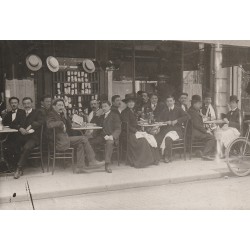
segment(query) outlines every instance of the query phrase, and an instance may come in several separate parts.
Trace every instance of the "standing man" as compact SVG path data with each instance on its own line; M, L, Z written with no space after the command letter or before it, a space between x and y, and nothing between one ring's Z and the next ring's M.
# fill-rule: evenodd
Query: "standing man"
M42 96L40 100L41 106L41 108L37 111L41 112L42 115L42 117L43 115L45 122L49 113L50 111L51 113L52 107L52 99L50 95L46 95Z
M121 111L120 109L121 107L121 99L120 95L113 95L111 101L112 99L112 103L111 110L119 115L120 115Z
M161 127L159 134L155 135L157 142L159 148L160 146L160 148L164 154L164 159L165 163L169 163L170 161L171 152L172 146L173 141L175 141L181 138L183 138L183 132L182 125L185 121L189 119L189 118L188 114L179 107L175 105L175 100L173 96L169 95L166 98L166 102L167 108L163 111L159 120L167 123L168 125L165 127Z
M99 101L95 100L91 100L90 103L91 112L89 113L88 118L88 122L91 123L89 122L94 122L95 124L96 118L97 120L99 116L100 117L103 113L104 112L100 109L100 105Z
M185 111L187 112L188 110L187 104L188 100L188 94L186 93L181 93L179 97L179 103L178 103L181 108Z
M33 100L29 97L25 97L22 101L23 106L25 111L25 116L21 123L19 130L21 134L19 137L20 146L22 147L21 154L20 158L17 164L17 169L14 175L14 178L17 179L23 174L23 170L29 155L32 149L39 145L40 141L40 132L41 127L43 124L43 118L40 114L39 112L32 108L33 102Z
M112 111L111 108L111 103L108 101L103 101L102 103L102 107L104 114L105 115L100 116L99 120L97 124L102 127L103 127L103 130L95 137L91 140L91 144L95 145L104 144L105 146L105 171L108 173L112 173L112 171L109 166L111 162L112 152L113 154L113 148L115 144L119 143L118 139L121 132L121 127L120 112L118 115L117 111Z
M191 117L192 123L192 135L193 139L198 139L204 141L205 145L202 155L202 158L206 160L211 160L215 159L213 157L215 152L216 146L216 140L212 133L204 128L202 116L200 112L201 107L202 105L202 101L200 96L198 95L193 95L192 98L191 102L191 106L188 112Z
M212 99L211 95L207 93L206 95L205 93L204 99L204 103L202 107L201 112L203 116L206 120L215 120L216 118L215 110L214 109L212 105Z
M63 99L55 99L52 104L53 110L49 113L47 121L47 129L51 129L55 128L56 138L56 150L60 151L64 151L71 147L77 147L77 166L76 173L83 173L85 165L85 153L88 160L90 166L99 166L104 164L95 160L95 154L86 136L69 136L71 128L71 122L67 119L65 107Z
M7 112L5 111L2 112L3 118L3 124L4 126L8 126L13 129L19 130L21 126L22 121L25 119L25 111L21 109L19 109L19 99L16 97L11 97L9 100L9 105L10 103L11 110ZM7 148L7 158L9 161L10 165L15 169L17 168L17 164L20 153L20 145L19 147L18 141L19 135L18 135L14 133L10 133L7 140L5 144Z
M149 112L153 112L155 120L158 121L160 121L161 116L162 112L166 109L166 105L163 103L158 101L159 99L157 94L153 93L152 95L151 93L150 100L150 104L148 110Z

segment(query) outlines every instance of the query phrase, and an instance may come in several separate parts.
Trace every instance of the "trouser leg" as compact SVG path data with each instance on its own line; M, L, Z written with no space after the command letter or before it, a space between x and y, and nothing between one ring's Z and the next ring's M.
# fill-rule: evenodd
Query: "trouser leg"
M35 148L37 146L37 142L35 140L31 139L29 139L24 145L22 151L21 150L21 155L17 165L18 165L19 168L23 168L27 160L29 155L33 148Z
M83 137L81 136L73 136L69 138L70 140L70 146L76 148L77 150L77 163L76 165L80 167L84 167L85 165L85 155L83 141Z
M166 137L165 142L165 149L164 153L165 157L170 158L171 154L172 143L173 141L170 137Z
M203 155L206 156L208 156L214 154L216 149L216 140L213 136L208 134L208 135L205 140L206 141L205 146L203 151Z
M88 138L86 136L82 136L83 140L83 144L86 155L87 158L89 162L91 162L95 161L95 154L93 149L89 141L88 142Z
M113 141L109 140L107 142L106 140L105 149L105 163L109 163L107 164L111 163L112 153L113 155L114 141L112 140Z

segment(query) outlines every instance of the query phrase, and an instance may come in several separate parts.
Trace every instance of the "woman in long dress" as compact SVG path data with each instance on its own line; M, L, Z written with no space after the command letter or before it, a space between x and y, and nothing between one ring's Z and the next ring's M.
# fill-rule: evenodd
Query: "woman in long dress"
M127 107L123 110L121 114L121 118L122 122L126 122L128 126L128 142L127 140L128 146L127 159L129 164L137 168L145 167L153 164L158 165L159 161L159 153L156 144L156 147L152 147L149 143L144 137L138 138L138 133L139 129L137 123L137 118L136 114L134 110L135 104L135 99L132 97L127 97L124 101L127 105Z
M219 140L221 144L222 148L222 150L228 147L231 142L240 136L240 111L238 108L238 100L237 96L233 95L234 96L230 96L230 101L229 105L230 107L230 111L227 113L225 118L223 119L226 124L218 131L219 135L218 133Z

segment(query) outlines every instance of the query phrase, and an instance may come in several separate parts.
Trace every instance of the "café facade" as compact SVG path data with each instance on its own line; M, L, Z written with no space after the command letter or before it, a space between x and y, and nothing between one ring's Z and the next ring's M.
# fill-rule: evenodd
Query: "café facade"
M41 41L0 41L0 76L1 110L7 107L10 96L16 96L21 99L26 96L31 96L38 107L41 96L47 94L65 99L69 113L84 111L89 105L90 99L110 99L112 95L118 94L123 97L128 93L135 93L139 90L144 90L148 92L157 92L162 100L168 93L177 96L182 92L187 92L190 100L192 95L210 93L218 115L226 111L229 96L233 94L238 96L240 101L240 108L246 113L250 113L250 41L168 41L164 40L122 41L91 41L87 40L81 41L49 41L45 40Z

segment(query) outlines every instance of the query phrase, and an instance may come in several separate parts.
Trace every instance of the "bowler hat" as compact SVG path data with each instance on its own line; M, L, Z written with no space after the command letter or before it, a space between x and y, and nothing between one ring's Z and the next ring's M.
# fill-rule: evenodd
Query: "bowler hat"
M136 99L134 95L132 94L126 94L125 97L125 99L121 100L126 103L130 101L136 101Z
M238 102L239 101L236 95L232 95L231 97L230 95L230 102Z
M192 103L201 102L202 102L201 96L197 95L193 95L191 101Z

